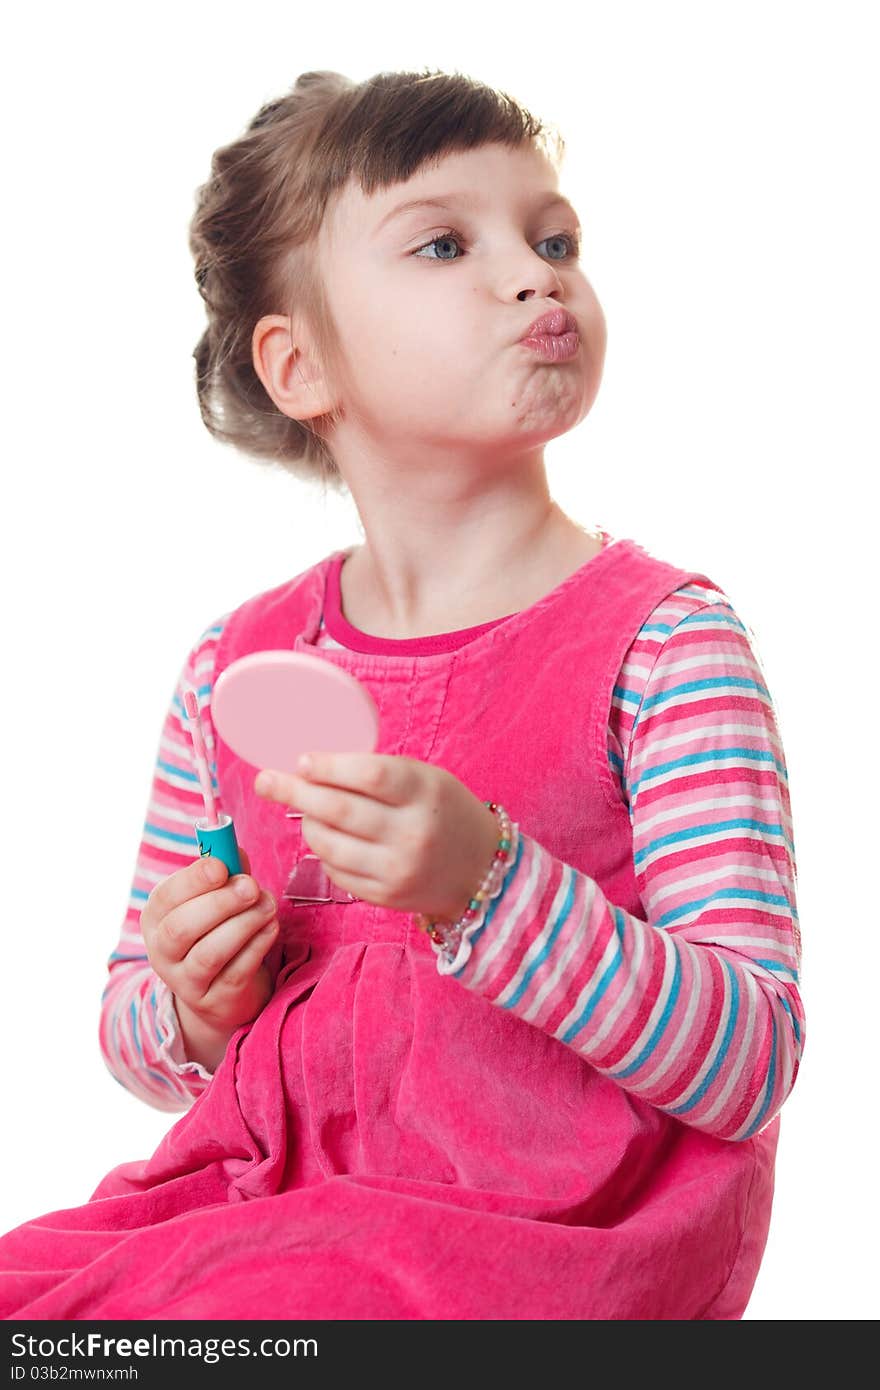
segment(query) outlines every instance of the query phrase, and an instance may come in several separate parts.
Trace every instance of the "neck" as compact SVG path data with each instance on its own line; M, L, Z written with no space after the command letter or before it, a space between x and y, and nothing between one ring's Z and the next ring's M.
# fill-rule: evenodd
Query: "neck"
M426 541L427 552L395 554L386 537L377 555L368 538L363 546L356 548L343 565L340 575L342 608L348 623L371 635L393 639L427 636L477 625L520 611L548 592L601 549L601 542L565 515L556 504L551 502L544 513L516 532L506 531L493 548L490 540L461 538L449 553L433 540Z

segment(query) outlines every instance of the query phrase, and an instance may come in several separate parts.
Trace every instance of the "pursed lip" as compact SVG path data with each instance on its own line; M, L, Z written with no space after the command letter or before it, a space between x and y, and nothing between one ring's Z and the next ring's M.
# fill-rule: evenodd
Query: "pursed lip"
M543 314L532 323L519 340L545 335L560 335L570 332L578 332L578 326L577 321L571 313L561 307Z

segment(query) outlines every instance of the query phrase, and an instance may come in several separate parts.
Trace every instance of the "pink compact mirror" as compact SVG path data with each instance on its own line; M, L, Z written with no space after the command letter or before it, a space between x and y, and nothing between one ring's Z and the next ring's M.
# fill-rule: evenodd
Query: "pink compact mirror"
M211 716L218 733L237 755L258 768L270 768L293 774L300 754L313 751L346 752L356 751L373 752L378 741L379 721L377 705L364 685L348 672L316 656L285 650L266 650L249 654L231 663L216 680L211 701Z

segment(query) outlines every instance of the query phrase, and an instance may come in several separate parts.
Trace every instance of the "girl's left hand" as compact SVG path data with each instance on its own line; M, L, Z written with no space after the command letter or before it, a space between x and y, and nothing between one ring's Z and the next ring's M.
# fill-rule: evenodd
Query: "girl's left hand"
M462 914L490 866L498 841L498 822L494 813L452 774L441 767L398 755L317 752L310 754L311 768L298 775L273 770L260 772L253 783L256 793L303 813L303 836L334 884L366 902L454 921Z

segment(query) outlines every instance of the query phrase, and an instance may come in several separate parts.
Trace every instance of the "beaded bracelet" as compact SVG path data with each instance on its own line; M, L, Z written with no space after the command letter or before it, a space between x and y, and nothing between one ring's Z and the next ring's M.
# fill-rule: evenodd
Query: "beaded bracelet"
M503 806L493 801L484 801L485 805L495 814L500 826L500 838L488 871L464 912L454 923L446 919L432 918L424 914L415 914L414 918L416 926L427 933L433 942L451 955L455 954L465 930L477 924L477 919L481 919L489 900L498 896L512 856L512 847L516 844L518 827L512 824Z

